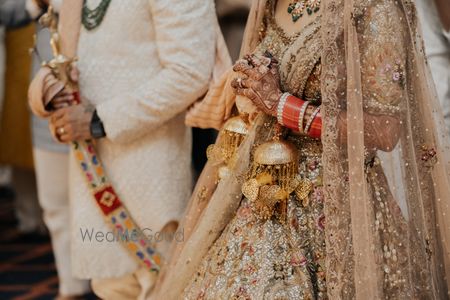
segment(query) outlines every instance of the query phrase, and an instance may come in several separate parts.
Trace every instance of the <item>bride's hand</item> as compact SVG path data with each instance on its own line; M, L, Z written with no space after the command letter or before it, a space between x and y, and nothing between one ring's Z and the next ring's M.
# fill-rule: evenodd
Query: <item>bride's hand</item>
M282 93L280 89L280 78L278 70L278 63L276 60L263 56L250 56L237 62L233 69L236 72L243 74L243 76L237 78L232 81L232 85L237 95L245 96L255 104L260 110L269 115L276 116L278 103Z

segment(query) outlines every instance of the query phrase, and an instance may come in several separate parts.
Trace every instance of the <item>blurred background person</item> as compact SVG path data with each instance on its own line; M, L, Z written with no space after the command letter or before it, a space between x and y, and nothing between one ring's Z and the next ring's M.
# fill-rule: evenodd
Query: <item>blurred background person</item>
M34 174L30 171L14 171L14 181L16 186L18 181L21 185L16 187L18 192L17 199L17 215L19 219L19 227L23 219L33 219L21 211L29 212L34 210L36 193L43 211L45 222L50 233L59 282L59 294L58 299L75 299L89 291L89 281L75 279L72 274L72 270L70 258L70 230L68 221L70 217L69 209L68 186L68 147L53 140L49 131L48 121L32 116L31 123L33 146L33 156L36 175L37 193L34 187L35 183L25 185L23 182ZM10 0L1 2L6 8L0 18L5 19L5 25L15 27L24 25L34 20L38 20L50 3L58 11L63 0ZM48 61L53 57L50 45L50 32L36 21L36 35L31 68L31 73L33 77L40 68L42 61ZM23 87L26 94L30 73L27 73L27 84ZM9 132L12 124L8 124L3 128ZM26 103L26 95L20 103ZM22 197L25 192L30 197ZM29 68L23 68L19 71L29 70ZM26 119L30 119L27 111ZM23 50L28 50L24 46Z
M23 239L34 238L45 232L40 209L36 195L36 189L31 148L29 117L26 101L26 94L29 77L30 60L28 49L32 44L33 28L27 27L7 34L1 40L2 45L6 42L6 59L2 59L0 66L3 77L1 84L6 86L0 96L5 99L2 104L2 113L0 129L0 167L0 174L3 174L2 195L5 199L14 197L15 214L17 221L17 228ZM9 28L17 28L29 24L32 19L31 15L25 8L27 0L0 0L0 25ZM12 194L11 186L16 191L16 195Z
M421 21L426 52L433 79L435 83L438 95L442 108L447 129L450 130L450 0L416 0L417 7Z
M26 25L28 25L32 18L29 12L25 8L27 0L0 0L0 24L5 27L12 28L17 28Z
M11 185L12 181L12 171L10 166L4 165L0 165L0 200L6 199L10 200L10 199L14 198L14 193L13 189ZM1 120L3 108L4 92L5 69L6 57L4 41L5 37L5 29L4 25L0 25L0 123L1 125Z

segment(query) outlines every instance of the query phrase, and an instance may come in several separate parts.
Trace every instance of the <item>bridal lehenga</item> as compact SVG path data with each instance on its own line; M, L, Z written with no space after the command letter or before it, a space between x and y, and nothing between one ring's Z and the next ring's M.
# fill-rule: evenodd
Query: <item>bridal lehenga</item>
M172 259L161 278L160 297L171 299L447 299L450 270L450 200L448 142L437 102L426 66L414 5L409 0L322 0L321 15L296 35L288 36L275 22L274 11L275 0L254 1L244 42L243 54L270 52L279 62L282 90L321 107L323 126L321 139L313 139L286 129L280 131L276 118L261 115L251 122L241 116L230 118L224 126L217 142L208 152L210 159L196 187L184 222L185 242L175 245ZM228 72L202 104L204 110L230 105L229 80L235 74ZM198 113L198 122L202 123L202 114Z

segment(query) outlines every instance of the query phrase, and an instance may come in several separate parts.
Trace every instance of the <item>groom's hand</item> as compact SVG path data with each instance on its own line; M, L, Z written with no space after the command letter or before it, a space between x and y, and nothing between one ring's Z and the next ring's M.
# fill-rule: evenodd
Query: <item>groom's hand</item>
M95 108L92 105L80 104L62 108L53 112L50 118L50 123L54 135L60 142L67 143L76 141L85 140L92 138L90 128L91 122Z

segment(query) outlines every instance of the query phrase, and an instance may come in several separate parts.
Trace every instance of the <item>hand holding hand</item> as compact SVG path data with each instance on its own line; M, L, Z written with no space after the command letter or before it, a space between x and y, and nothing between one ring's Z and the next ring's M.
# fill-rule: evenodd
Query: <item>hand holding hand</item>
M234 88L237 95L245 96L255 104L260 110L269 115L276 116L278 103L282 93L280 89L280 78L278 70L278 62L272 58L267 56L261 56L251 55L244 58L237 62L233 69L236 72L238 72L244 75L232 81L232 87Z
M45 79L43 88L44 92L44 105L47 110L51 110L58 109L72 105L76 104L76 100L71 89L65 86L63 82L55 77L51 72ZM69 74L70 78L74 83L78 82L79 74L78 70L74 65Z

